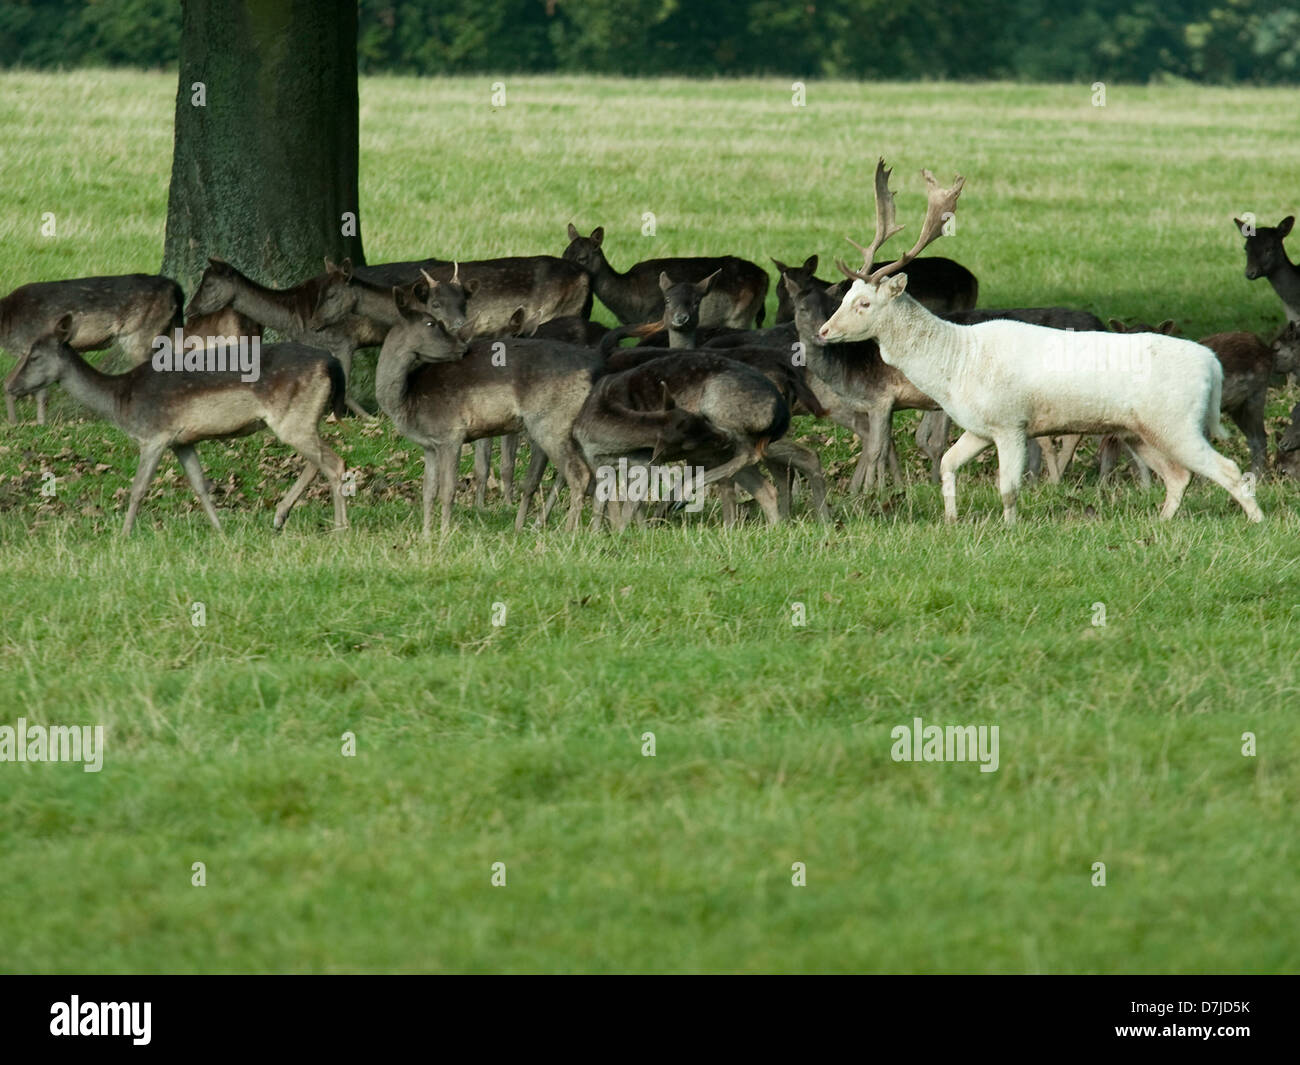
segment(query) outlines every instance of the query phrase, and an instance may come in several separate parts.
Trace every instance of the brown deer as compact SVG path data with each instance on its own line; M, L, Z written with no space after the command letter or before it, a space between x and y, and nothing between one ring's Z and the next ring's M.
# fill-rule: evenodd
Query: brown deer
M927 257L918 259L909 264L909 286L914 298L937 314L969 310L975 307L978 300L978 279L968 269L946 257ZM813 254L799 267L790 267L776 259L772 260L781 275L791 276L799 286L806 282L822 290L832 287L833 283L814 277L819 257ZM786 289L778 285L778 303L775 324L793 321L794 315L793 305ZM873 265L877 268L886 265L893 260L884 260Z
M571 495L568 528L577 528L588 473L573 445L571 430L600 366L599 356L589 350L553 341L470 339L469 329L454 337L426 311L412 305L404 289L395 287L392 294L403 320L389 331L382 347L376 374L376 395L382 410L392 418L399 432L422 447L424 453L423 536L431 535L434 494L440 498L443 530L450 527L461 445L486 437L527 431L534 444L552 458L570 486ZM528 497L521 501L518 525L523 523Z
M0 300L0 346L20 361L37 339L50 333L63 316L71 314L72 326L69 342L79 352L104 350L117 342L133 366L148 360L155 337L179 326L183 297L179 284L161 275L129 274L32 283L21 286ZM46 423L46 391L37 391L37 424ZM14 397L6 393L7 416L11 424L17 419Z
M574 264L552 256L535 256L459 262L428 260L419 263L396 264L410 269L377 273L378 267L354 268L348 259L336 267L329 261L314 313L315 328L324 328L354 314L378 320L388 328L393 312L390 286L424 281L430 285L459 284L468 299L467 318L475 322L475 336L509 335L513 330L512 317L521 306L527 318L542 322L562 316L590 317L592 300L589 281L585 272ZM448 325L453 333L460 327Z
M220 524L194 444L201 441L247 435L267 427L308 460L306 470L277 506L273 525L281 529L295 503L318 473L323 471L332 489L335 528L348 527L342 482L345 464L319 437L318 424L329 408L340 413L345 384L340 363L320 350L293 343L271 345L260 349L259 376L252 382L244 382L237 371L199 370L160 372L147 362L123 374L107 375L90 366L70 344L78 329L72 313L59 318L52 332L36 341L6 382L6 391L19 397L58 382L79 402L123 430L141 450L122 533L130 535L141 503L164 453L170 448L176 454L210 523L220 531Z
M1288 321L1300 321L1300 267L1290 261L1282 242L1293 228L1294 216L1287 216L1275 227L1253 227L1239 219L1234 219L1234 223L1245 240L1246 264L1245 275L1248 280L1267 279L1283 303Z
M573 436L594 473L622 458L641 466L684 458L707 469L695 485L700 488L718 481L734 480L757 500L770 524L781 520L775 487L756 469L770 443L780 439L789 427L790 410L779 390L761 372L718 353L685 351L658 357L619 373L606 374L597 380L574 425ZM621 530L638 505L628 500L612 519L615 527ZM606 500L597 500L591 528L600 528ZM652 417L631 418L629 411ZM673 414L678 409L695 418Z
M604 227L598 227L586 238L570 223L568 227L570 242L562 257L580 266L590 277L594 293L623 325L633 325L655 319L662 307L662 293L658 284L659 275L664 272L681 282L698 282L715 272L719 274L701 308L700 325L748 328L752 324L762 325L769 279L765 271L752 262L732 256L652 259L637 263L623 274L616 271L607 260L603 250Z

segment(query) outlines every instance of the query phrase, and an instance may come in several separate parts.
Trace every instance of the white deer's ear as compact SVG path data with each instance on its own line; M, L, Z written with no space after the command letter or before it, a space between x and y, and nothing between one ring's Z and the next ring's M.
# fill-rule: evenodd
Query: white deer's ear
M900 273L892 276L885 282L885 293L891 298L895 298L903 293L906 287L907 281L907 274Z

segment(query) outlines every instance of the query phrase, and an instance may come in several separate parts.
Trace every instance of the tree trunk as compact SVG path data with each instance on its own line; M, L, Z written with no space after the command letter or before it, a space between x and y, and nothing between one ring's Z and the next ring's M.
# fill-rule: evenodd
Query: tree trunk
M284 288L322 271L324 255L364 264L359 224L358 175L357 0L184 0L173 159L162 273L179 281L189 296L210 256L219 256L261 283Z

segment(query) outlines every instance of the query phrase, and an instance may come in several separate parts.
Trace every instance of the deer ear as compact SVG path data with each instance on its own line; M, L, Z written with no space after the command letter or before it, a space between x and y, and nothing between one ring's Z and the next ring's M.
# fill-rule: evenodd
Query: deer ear
M325 256L323 260L326 274L334 274L337 270L336 266L329 256Z
M1291 231L1295 220L1294 216L1287 216L1277 225L1278 236L1282 238L1286 237Z
M593 231L590 237L593 244L596 248L600 248L603 242L604 232L603 226L598 226Z
M343 274L345 280L351 280L353 273L353 265L350 257L345 257L339 267L340 272Z
M782 281L789 294L793 297L797 297L800 292L800 283L789 273L782 273Z
M568 236L570 240L574 240L579 239L580 233L574 224L570 222L567 228Z
M74 320L72 312L68 312L61 316L55 324L54 333L58 340L65 343L69 341L74 331Z
M512 335L518 336L522 330L526 315L525 309L521 306L512 313L508 322L508 327Z
M770 257L779 274L783 276L791 269L784 263L774 257Z
M673 285L665 271L661 271L659 278L659 286L662 293L666 294Z
M409 308L410 300L410 296L404 287L400 286L394 286L392 290L393 299L399 312L404 312Z
M696 291L702 296L706 295L710 290L723 270L720 268L713 273L699 282L695 285Z
M413 283L410 290L412 296L415 301L423 303L427 303L430 297L431 286L422 279Z
M886 287L888 292L891 297L897 297L903 293L907 284L907 275L904 273L899 273L890 277L886 283Z
M813 254L806 259L801 269L810 276L814 274L818 265L818 254Z
M480 287L480 282L477 278L473 279L463 286L467 296L473 295Z

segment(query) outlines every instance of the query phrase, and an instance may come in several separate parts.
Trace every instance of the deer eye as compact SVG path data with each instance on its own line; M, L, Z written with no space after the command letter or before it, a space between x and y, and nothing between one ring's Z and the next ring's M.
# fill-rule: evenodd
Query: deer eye
M859 309L865 309L869 308L870 304L869 300L865 299L860 299L858 302Z

